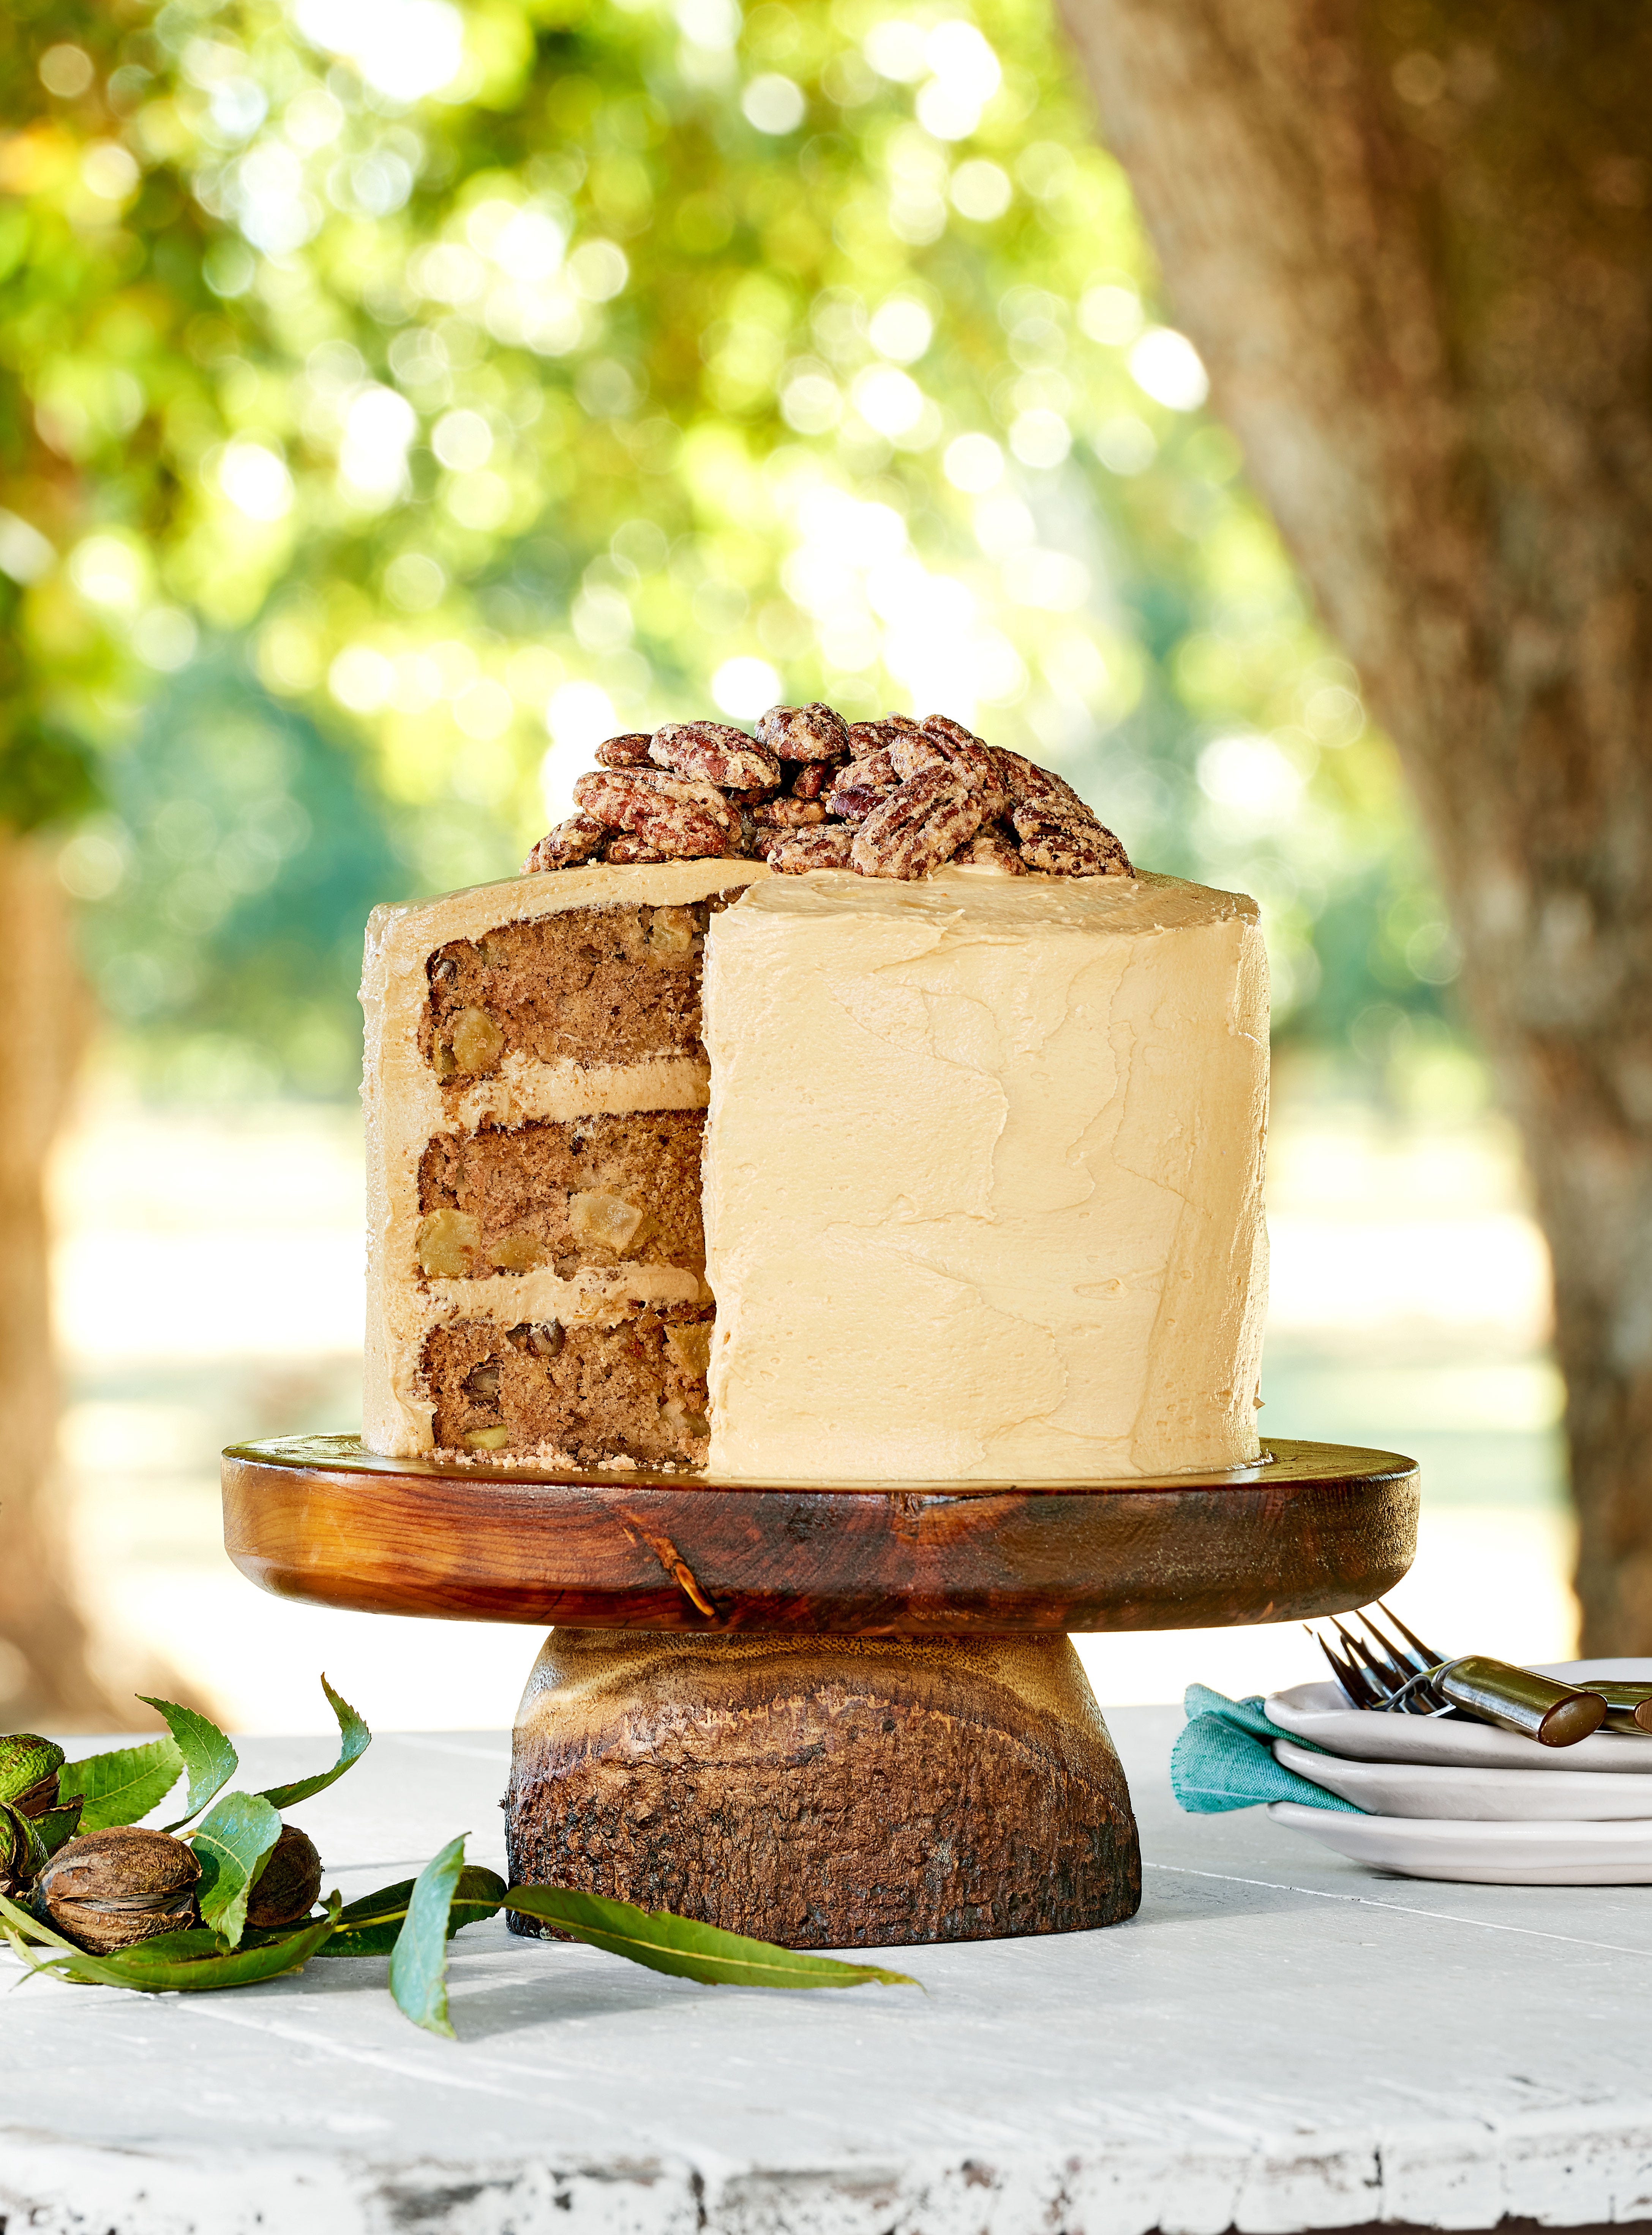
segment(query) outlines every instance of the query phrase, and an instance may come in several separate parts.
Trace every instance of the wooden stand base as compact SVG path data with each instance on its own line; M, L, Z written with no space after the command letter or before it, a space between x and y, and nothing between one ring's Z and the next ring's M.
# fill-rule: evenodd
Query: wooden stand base
M557 1628L541 1653L519 1709L507 1807L509 1865L516 1881L567 1884L799 1948L880 1946L1086 1930L1131 1917L1142 1892L1139 1847L1124 1777L1075 1651L1065 1635L980 1638L796 1637L760 1633L691 1635Z

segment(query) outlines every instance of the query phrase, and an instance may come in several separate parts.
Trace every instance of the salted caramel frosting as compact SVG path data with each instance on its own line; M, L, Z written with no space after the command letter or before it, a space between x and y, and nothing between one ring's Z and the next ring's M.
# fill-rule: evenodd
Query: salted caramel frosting
M703 1001L711 1091L704 1159L707 1281L718 1301L709 1373L711 1474L728 1479L1092 1480L1235 1466L1256 1458L1255 1404L1267 1268L1262 1196L1268 1078L1267 965L1254 901L1162 877L990 879L945 869L910 886L831 872L753 887L711 927Z

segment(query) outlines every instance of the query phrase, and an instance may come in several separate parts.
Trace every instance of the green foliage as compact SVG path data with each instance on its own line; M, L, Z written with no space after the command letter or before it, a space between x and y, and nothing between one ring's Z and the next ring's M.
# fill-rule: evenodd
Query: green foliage
M88 1832L139 1822L169 1793L184 1769L183 1758L172 1737L167 1736L67 1764L59 1773L60 1797L83 1796L80 1830Z
M446 1966L451 1911L463 1871L464 1835L448 1843L424 1867L415 1882L390 1958L390 1987L398 2007L411 2022L431 2033L454 2038L448 2010Z
M137 1695L162 1715L179 1753L189 1781L185 1813L165 1829L174 1833L199 1813L226 1784L239 1766L239 1757L230 1739L206 1717L182 1705L145 1695Z
M0 339L0 816L30 823L105 804L65 851L65 881L88 902L93 966L115 1013L159 1043L247 1038L272 1048L290 1083L331 1091L349 1070L348 971L368 901L502 874L564 800L596 736L712 705L746 718L774 696L825 696L852 716L889 704L943 706L1068 773L1148 865L1250 887L1267 904L1282 1030L1388 1048L1407 1019L1434 1017L1455 960L1385 743L1367 728L1354 676L1320 639L1228 436L1200 410L1201 370L1155 307L1153 275L1120 170L1100 148L1046 0L840 0L826 7L532 0L370 17L389 28L355 53L328 46L369 16L268 0L173 0L166 7L33 0L0 23L12 135L0 161L7 317Z
M15 1903L0 1897L0 1934L29 1970L79 1984L101 1985L149 1993L213 1990L258 1983L299 1969L326 1943L339 1914L339 1897L333 1893L322 1917L285 1933L257 1936L253 1944L227 1951L211 1930L194 1928L155 1937L102 1957L82 1951Z
M913 1977L890 1970L783 1949L665 1911L643 1912L633 1905L576 1890L547 1886L515 1886L506 1895L506 1906L554 1924L559 1930L655 1970L711 1984L801 1989L848 1987L862 1983L919 1984Z
M336 1933L320 1952L331 1956L388 1956L392 1952L407 1917L417 1882L406 1879L348 1904L342 1912ZM449 1940L469 1924L484 1921L499 1912L507 1890L504 1879L482 1866L467 1865L460 1871L449 1908L445 1930Z
M237 1948L246 1930L247 1903L262 1866L280 1837L283 1824L278 1811L262 1796L232 1792L218 1799L190 1836L190 1844L202 1867L197 1900L203 1925L213 1932L225 1949Z
M371 1743L372 1733L360 1714L335 1690L324 1675L321 1678L322 1688L340 1727L340 1752L337 1762L329 1769L288 1784L265 1789L260 1797L278 1810L285 1809L321 1793L338 1781L361 1757Z

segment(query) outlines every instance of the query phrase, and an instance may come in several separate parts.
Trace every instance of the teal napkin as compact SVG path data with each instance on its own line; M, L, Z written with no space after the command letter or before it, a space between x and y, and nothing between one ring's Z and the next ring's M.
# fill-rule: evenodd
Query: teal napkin
M1271 1752L1272 1741L1282 1734L1268 1720L1260 1694L1236 1702L1196 1682L1188 1687L1183 1702L1187 1720L1173 1747L1170 1762L1171 1786L1181 1808L1190 1812L1220 1812L1282 1799L1345 1812L1363 1812L1354 1805L1279 1764ZM1315 1753L1326 1751L1299 1739L1292 1741Z

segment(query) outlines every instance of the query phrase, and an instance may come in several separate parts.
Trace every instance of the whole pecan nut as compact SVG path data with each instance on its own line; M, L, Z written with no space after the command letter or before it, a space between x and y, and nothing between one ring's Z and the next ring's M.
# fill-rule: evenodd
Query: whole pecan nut
M1001 748L993 751L1000 778L1013 808L1026 807L1080 824L1097 822L1093 812L1064 779L1019 755Z
M653 770L612 771L599 770L582 775L574 788L577 805L608 829L629 833L666 858L698 858L720 855L739 837L739 818L711 785Z
M826 809L816 800L802 800L793 797L782 797L757 805L753 810L753 821L757 826L776 829L796 829L823 823L826 818Z
M890 746L897 737L917 732L921 725L913 718L897 714L890 714L877 718L849 725L846 733L849 756L852 761L858 761L875 752Z
M1000 874L1019 877L1028 873L1013 835L998 821L984 826L974 836L964 843L953 858L955 863L993 869Z
M820 759L797 764L790 785L790 796L799 800L811 800L822 797L832 789L845 764L842 756L833 759Z
M840 714L823 702L813 702L803 707L777 705L760 716L756 725L757 739L783 759L802 762L825 760L842 755L847 749L847 729Z
M1011 816L1020 841L1024 865L1066 877L1135 876L1135 871L1120 841L1092 816L1082 823L1032 807L1016 807Z
M776 836L765 856L771 870L780 875L802 875L815 869L849 869L853 834L845 825L823 825Z
M911 880L925 876L955 854L959 847L975 834L987 816L983 796L948 766L928 767L907 782L862 823L854 836L851 853L852 866L863 876Z
M849 823L861 823L874 811L892 798L900 788L896 783L874 784L840 783L828 796L825 803L830 816Z
M922 726L925 740L987 797L988 816L1000 816L1011 803L997 752L960 724L941 714L925 717ZM902 756L898 749L893 755L898 768Z
M657 863L670 858L678 858L661 850L645 838L626 832L615 832L608 835L603 857L609 864L633 865Z
M651 733L624 733L606 739L596 747L596 758L600 765L612 769L628 769L647 766L652 738Z
M587 815L577 812L541 836L524 861L521 874L527 875L577 865L594 858L607 834L604 824Z
M654 735L649 756L657 766L726 789L741 789L780 784L781 774L778 755L731 725L705 721L664 724Z

